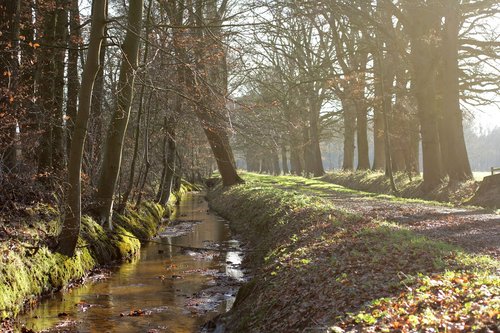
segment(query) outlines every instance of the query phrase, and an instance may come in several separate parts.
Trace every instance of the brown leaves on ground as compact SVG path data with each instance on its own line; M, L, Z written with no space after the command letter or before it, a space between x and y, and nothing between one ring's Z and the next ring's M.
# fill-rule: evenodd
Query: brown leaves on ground
M417 234L407 228L408 224L382 222L363 214L372 201L350 200L344 203L350 207L362 206L355 216L341 212L327 200L308 198L298 190L291 194L273 186L259 186L259 191L254 191L255 184L248 184L238 188L229 190L213 201L214 207L222 209L226 217L236 221L235 229L246 231L245 237L259 249L265 249L264 261L256 275L251 293L232 313L229 327L232 332L248 331L257 332L301 332L305 331L324 332L442 332L499 331L500 285L497 261L491 258L467 254L460 249ZM396 211L403 216L407 213L416 214L420 207L407 211L405 204L383 202L384 208L390 205L402 208ZM438 210L443 219L448 219L446 207L423 207ZM267 232L254 235L248 231L258 226ZM382 212L383 206L374 205Z

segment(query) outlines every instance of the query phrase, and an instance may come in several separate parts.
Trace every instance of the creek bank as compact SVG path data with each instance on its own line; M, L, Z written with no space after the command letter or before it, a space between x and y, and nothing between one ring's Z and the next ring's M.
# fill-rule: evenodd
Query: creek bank
M286 191L247 177L247 183L229 188L215 187L208 196L212 208L229 221L236 234L241 236L252 250L244 260L254 268L254 278L239 290L233 309L217 321L218 332L375 332L498 331L500 301L497 296L500 291L500 281L497 261L487 256L472 255L457 247L420 236L395 223L373 220L337 209L332 202L316 196L303 194L300 190Z
M460 183L450 184L443 182L442 185L429 192L422 190L422 186L423 180L421 176L415 176L410 179L406 173L399 172L394 174L395 185L398 190L398 195L403 198L409 198L429 200L451 203L454 205L470 204L468 201L473 197L481 182L471 180ZM391 187L389 178L382 172L374 171L337 171L328 173L319 179L326 182L343 186L350 189L369 192L389 195L393 194Z
M466 203L467 204L493 208L498 210L500 207L500 174L494 175L484 177L479 188L472 199Z
M155 234L158 227L162 222L166 211L163 207L154 203L145 203L137 210L129 210L123 215L116 215L114 223L114 230L109 232L87 215L82 218L81 232L75 256L69 258L52 251L46 242L40 241L39 245L27 248L21 243L13 243L3 253L1 258L0 291L0 303L1 319L15 316L26 307L35 306L39 297L65 288L75 283L82 282L96 267L126 260L138 254L141 246L139 239L149 239ZM57 227L58 221L51 221L54 231Z
M196 332L204 322L220 313L226 312L232 304L240 282L245 279L244 272L238 267L242 256L238 241L233 238L226 221L208 209L208 204L203 198L203 193L189 193L182 197L182 201L170 218L170 223L159 228L155 237L145 246L141 248L140 256L113 268L109 278L93 283L86 283L63 294L59 293L40 302L39 306L26 312L16 318L17 327L47 332L102 332L106 331L125 332ZM68 314L62 318L58 314Z

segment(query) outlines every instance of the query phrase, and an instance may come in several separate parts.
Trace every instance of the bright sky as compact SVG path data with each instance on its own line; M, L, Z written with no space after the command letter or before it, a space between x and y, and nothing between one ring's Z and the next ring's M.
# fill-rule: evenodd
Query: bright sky
M476 132L481 133L487 133L497 127L500 127L500 105L495 106L486 106L479 109L475 113L473 122L473 126Z

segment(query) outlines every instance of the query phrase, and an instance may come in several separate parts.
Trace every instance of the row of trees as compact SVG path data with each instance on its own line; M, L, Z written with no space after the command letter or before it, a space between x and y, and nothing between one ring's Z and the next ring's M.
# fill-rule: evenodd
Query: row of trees
M0 61L2 76L0 115L1 119L0 156L0 186L10 184L11 191L1 193L3 209L11 202L31 204L42 199L44 193L62 188L58 197L65 215L58 248L62 254L73 255L76 246L82 213L91 214L111 229L113 210L123 210L128 202L140 203L146 195L164 205L168 202L171 192L180 186L181 177L196 181L208 176L216 168L220 171L226 186L242 181L236 173L228 136L226 107L228 78L226 36L222 26L228 11L228 1L209 0L183 1L131 0L127 3L93 0L88 20L82 15L78 0L0 1L1 40ZM26 199L25 193L39 188L41 195Z
M485 103L484 93L498 90L498 42L487 34L490 19L498 14L499 6L496 0L366 0L292 1L250 0L246 1L212 0L93 0L91 9L81 8L78 0L0 0L0 201L3 209L50 199L45 193L56 192L65 216L58 250L70 255L74 252L82 213L90 213L111 229L113 211L122 211L129 201L138 205L145 196L165 205L181 177L196 181L219 169L225 186L239 183L229 139L234 132L233 146L246 156L248 169L320 176L324 173L321 145L330 136L343 136L343 169L385 169L390 176L394 170L417 173L420 141L423 154L424 186L433 188L446 176L456 182L472 176L462 133L463 106ZM373 132L374 160L370 162L368 140ZM493 66L493 71L484 71L485 66Z
M323 172L320 144L323 138L339 132L343 137L343 170L385 169L389 176L394 171L419 172L419 146L422 145L424 186L430 190L447 177L452 181L462 181L472 176L464 139L462 122L466 109L487 103L487 93L498 91L498 42L491 26L500 9L497 1L447 0L417 1L367 0L345 1L262 1L252 3L252 11L257 23L252 39L254 44L248 58L256 70L247 78L246 91L237 116L254 130L241 132L236 141L238 148L245 155L249 169L278 170L258 161L276 161L280 151L283 171L290 164L292 173L320 176ZM369 133L373 133L374 159L369 163Z

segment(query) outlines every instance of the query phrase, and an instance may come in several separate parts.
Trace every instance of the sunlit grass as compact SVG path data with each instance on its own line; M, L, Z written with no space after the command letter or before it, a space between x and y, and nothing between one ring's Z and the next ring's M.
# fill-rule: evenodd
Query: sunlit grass
M335 326L342 330L367 332L400 330L410 332L431 329L438 331L451 331L455 328L474 330L490 327L498 318L499 301L495 297L500 291L500 279L497 272L498 262L490 257L473 255L456 246L426 238L395 223L367 220L359 215L350 215L338 210L332 202L319 196L317 191L338 189L339 185L330 185L317 180L291 176L277 177L254 174L243 174L247 184L232 187L216 194L213 204L254 247L255 251L250 256L259 267L256 277L251 284L252 292L245 304L236 309L241 319L237 328L244 332L247 327L262 331L283 331L306 327L312 319ZM295 316L298 308L303 312L299 319Z

